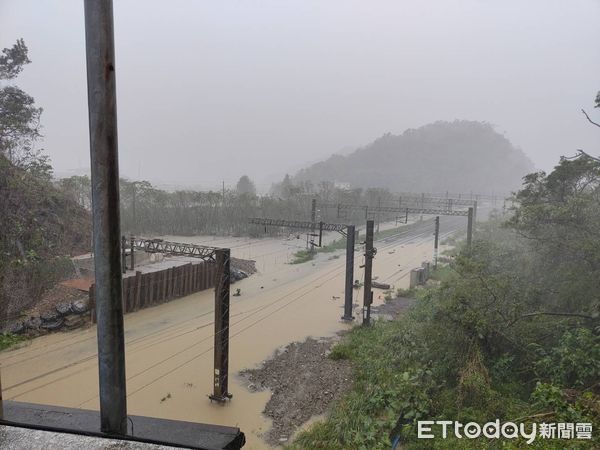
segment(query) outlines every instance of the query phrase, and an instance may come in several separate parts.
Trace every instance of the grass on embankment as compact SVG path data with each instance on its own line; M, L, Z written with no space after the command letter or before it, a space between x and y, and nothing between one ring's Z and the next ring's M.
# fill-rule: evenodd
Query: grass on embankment
M346 249L346 238L340 238L320 247L315 247L316 251L311 253L309 250L300 250L293 255L293 258L290 264L299 264L313 260L317 253L332 253L337 251ZM406 226L382 231L374 234L374 241L384 239L398 233L399 231L406 230ZM365 234L360 234L356 243L357 245L365 240ZM413 224L408 225L412 226Z
M294 259L289 263L292 264L300 264L314 259L314 257L315 253L308 250L298 250L293 256Z
M15 335L10 333L2 333L0 336L0 351L8 349L26 340L26 338L22 336Z
M331 450L356 449L374 450L391 448L391 437L400 435L402 449L519 449L524 447L536 449L563 449L569 441L537 439L529 446L521 439L504 440L474 439L416 439L416 424L417 420L452 420L467 423L471 421L481 424L498 419L502 422L525 419L554 408L558 415L546 417L551 422L592 421L593 412L585 404L569 405L548 384L540 383L527 386L517 380L510 367L510 355L504 355L496 361L486 360L477 345L466 346L459 330L439 323L440 315L446 315L448 304L442 304L438 293L440 280L447 287L456 284L459 275L449 267L441 267L433 276L439 281L424 289L401 292L417 298L416 306L393 322L376 321L369 327L355 326L332 350L330 358L350 360L353 366L353 385L351 391L342 398L336 400L324 421L318 422L299 434L287 448L294 450L327 449ZM594 443L572 441L581 448L593 448Z

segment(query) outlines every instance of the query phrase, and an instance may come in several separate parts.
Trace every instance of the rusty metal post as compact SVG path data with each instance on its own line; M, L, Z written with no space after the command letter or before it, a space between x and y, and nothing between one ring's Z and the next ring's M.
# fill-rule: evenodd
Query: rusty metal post
M363 325L370 325L370 309L373 297L372 294L372 263L375 253L373 245L374 229L374 220L368 220L366 227L365 256L364 292L363 305Z
M126 435L127 429L126 387L120 243L120 215L115 70L112 0L84 0L89 119L92 193L93 231L95 264L95 291L98 345L99 386L101 429L104 433Z
M435 226L434 247L434 268L437 269L438 251L439 231L440 216L436 216L435 221Z
M353 289L354 267L355 228L355 225L349 225L346 230L346 263L345 286L344 314L341 320L350 321L354 319L352 314L353 304Z
M473 207L469 207L468 212L467 234L467 246L470 250L472 244L473 224L474 215L474 211Z
M230 249L219 249L215 251L216 257L217 270L215 284L214 357L214 387L213 394L208 396L212 400L223 402L233 397L228 391L228 368L229 350L230 282Z

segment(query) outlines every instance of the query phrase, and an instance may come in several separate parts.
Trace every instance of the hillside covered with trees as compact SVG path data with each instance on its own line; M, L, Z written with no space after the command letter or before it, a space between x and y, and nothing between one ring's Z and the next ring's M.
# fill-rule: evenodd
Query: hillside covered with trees
M41 137L40 117L43 110L36 106L34 99L12 82L30 61L26 44L21 38L10 48L5 48L0 56L0 80L4 81L0 92L0 329L5 321L38 301L44 292L65 274L72 270L72 265L68 256L89 251L91 240L91 223L89 211L74 201L61 189L55 187L52 181L52 169L48 158L36 144Z
M409 129L400 135L386 134L372 143L346 156L335 155L300 171L292 178L295 183L310 181L315 184L325 181L335 181L341 183L350 183L350 187L383 187L395 192L493 192L509 192L519 186L523 176L533 170L533 164L521 150L512 145L508 139L494 130L491 124L482 122L457 120L453 122L440 121L414 129Z

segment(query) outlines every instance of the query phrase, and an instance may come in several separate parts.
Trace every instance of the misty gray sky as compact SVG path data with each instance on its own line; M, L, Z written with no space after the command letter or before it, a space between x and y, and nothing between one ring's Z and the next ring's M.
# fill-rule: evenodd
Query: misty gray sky
M360 147L387 132L397 133L437 120L463 119L489 121L527 154L538 168L549 170L562 154L572 155L577 147L600 155L600 130L588 124L579 109L584 108L600 121L600 109L593 110L593 100L600 87L600 0L534 0L292 1L275 0L255 1L114 0L120 161L121 175L160 183L217 188L223 179L230 186L245 172L265 191L271 180L347 147ZM10 47L19 36L26 40L32 62L16 81L43 106L44 146L58 175L89 166L83 0L0 0L0 48Z

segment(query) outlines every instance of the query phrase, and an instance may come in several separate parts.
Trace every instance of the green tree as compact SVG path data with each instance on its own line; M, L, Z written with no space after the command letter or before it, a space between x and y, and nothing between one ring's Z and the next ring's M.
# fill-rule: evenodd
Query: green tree
M248 194L253 196L256 195L256 189L255 185L251 179L246 175L242 175L238 181L236 186L236 190L238 194Z
M61 179L59 185L62 189L71 199L87 209L91 209L91 181L88 175L83 175L81 176L75 175L70 177Z
M551 308L564 312L590 314L598 311L599 303L596 293L600 291L598 280L600 276L600 162L590 156L584 154L574 159L563 158L551 173L538 172L526 176L523 189L516 194L515 199L518 205L515 209L509 225L528 241L535 252L540 255L538 268L548 286L546 300Z
M35 106L35 102L33 98L15 85L6 85L0 89L0 154L7 158L12 164L28 171L33 174L43 178L49 179L52 172L48 157L42 154L42 150L34 146L41 136L40 131L41 127L40 120L42 109ZM23 69L24 65L30 63L28 56L28 49L23 40L19 39L11 48L4 48L0 57L0 80L13 80Z

